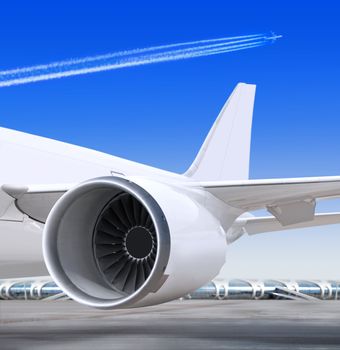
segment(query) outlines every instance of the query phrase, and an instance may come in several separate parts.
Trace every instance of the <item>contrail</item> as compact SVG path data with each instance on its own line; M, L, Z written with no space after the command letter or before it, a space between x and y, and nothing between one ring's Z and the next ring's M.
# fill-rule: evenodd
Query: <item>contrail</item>
M37 70L57 67L81 63L86 63L99 60L103 60L115 57L125 56L143 53L163 50L173 48L173 49L178 48L185 46L193 46L203 44L211 44L215 42L228 42L232 40L252 39L259 38L265 36L262 34L253 34L255 35L239 36L223 38L203 40L187 42L181 43L150 47L146 48L139 48L130 50L120 51L103 55L98 55L94 56L75 59L71 59L52 63L43 65L38 65L30 67L20 68L10 70L0 71L0 75L7 75L15 73L29 72Z
M169 56L162 54L158 55L158 57L153 56L143 56L137 59L126 60L112 64L85 68L79 68L72 70L64 70L60 72L57 72L34 75L7 80L0 81L0 87L3 87L36 82L46 80L56 79L78 75L81 75L99 72L124 68L162 62L171 61L204 56L214 55L228 52L237 51L265 45L262 43L238 45L231 47L198 51L194 53L181 52L175 55Z
M150 47L116 52L107 54L67 60L46 64L0 71L0 87L5 87L67 77L130 67L156 63L172 61L219 54L247 49L262 46L273 42L282 36L259 34L241 36L195 41Z

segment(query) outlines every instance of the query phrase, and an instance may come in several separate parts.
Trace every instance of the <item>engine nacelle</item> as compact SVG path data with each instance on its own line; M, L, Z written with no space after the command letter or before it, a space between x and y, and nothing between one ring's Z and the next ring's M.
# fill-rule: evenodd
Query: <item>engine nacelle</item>
M45 226L43 237L43 250L45 262L52 277L61 288L73 299L89 306L106 309L143 306L156 304L177 298L203 285L215 277L224 263L226 246L224 232L215 216L204 207L205 195L204 191L183 188L141 178L137 178L132 181L117 177L104 177L87 181L71 189L60 198L50 213Z

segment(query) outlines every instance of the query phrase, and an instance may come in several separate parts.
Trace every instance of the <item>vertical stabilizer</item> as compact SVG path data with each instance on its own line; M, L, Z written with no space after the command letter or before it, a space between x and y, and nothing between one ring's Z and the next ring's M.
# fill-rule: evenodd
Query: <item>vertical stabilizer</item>
M211 129L194 161L184 175L200 181L227 180L237 180L248 179L249 175L249 163L250 153L251 131L253 109L256 86L251 84L239 83L234 90L222 109L219 115Z

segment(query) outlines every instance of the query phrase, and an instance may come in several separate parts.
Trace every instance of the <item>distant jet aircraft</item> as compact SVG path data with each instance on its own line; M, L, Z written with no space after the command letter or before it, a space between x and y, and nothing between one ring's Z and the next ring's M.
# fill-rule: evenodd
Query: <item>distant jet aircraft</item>
M178 298L203 285L216 276L224 263L227 246L246 233L251 234L304 227L340 223L340 213L315 214L316 199L340 197L340 177L329 177L259 180L248 180L252 115L255 92L255 85L239 83L225 104L190 168L183 174L176 174L76 146L7 129L0 129L1 182L0 201L0 278L11 277L11 271L29 266L37 268L45 263L52 278L67 295L85 305L105 309L137 307L157 304ZM271 216L255 217L248 212L263 208L267 209Z

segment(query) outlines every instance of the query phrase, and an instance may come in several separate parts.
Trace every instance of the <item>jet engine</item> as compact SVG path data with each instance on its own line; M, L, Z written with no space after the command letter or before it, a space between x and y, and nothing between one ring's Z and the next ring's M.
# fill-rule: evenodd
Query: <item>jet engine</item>
M67 191L55 204L47 219L43 235L43 250L45 263L52 277L65 293L78 302L94 307L106 309L144 306L156 304L177 298L203 285L217 275L224 262L226 246L224 232L218 219L205 207L206 193L202 190L163 183L143 178L103 177L86 181Z

